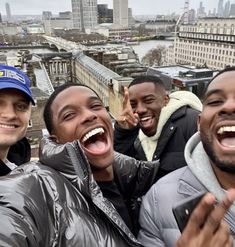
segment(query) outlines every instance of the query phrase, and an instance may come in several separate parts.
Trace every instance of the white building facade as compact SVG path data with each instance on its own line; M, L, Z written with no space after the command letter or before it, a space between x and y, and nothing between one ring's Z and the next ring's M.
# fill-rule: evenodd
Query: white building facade
M167 64L186 64L201 67L206 66L212 69L222 69L228 66L235 65L235 18L204 18L206 19L201 19L194 25L181 25L179 29L179 33L177 37L175 37L174 45L168 49L166 58L167 60Z

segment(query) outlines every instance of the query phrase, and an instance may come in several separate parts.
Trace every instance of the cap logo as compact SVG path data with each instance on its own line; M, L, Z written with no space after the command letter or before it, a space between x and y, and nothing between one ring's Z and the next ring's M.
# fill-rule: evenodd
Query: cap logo
M25 78L23 76L16 72L11 70L3 69L5 70L0 70L0 77L2 77L11 78L16 80L22 83L22 84L26 84Z

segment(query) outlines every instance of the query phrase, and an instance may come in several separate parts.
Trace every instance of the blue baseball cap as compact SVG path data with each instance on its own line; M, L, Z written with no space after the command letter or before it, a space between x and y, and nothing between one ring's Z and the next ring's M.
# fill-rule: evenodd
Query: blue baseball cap
M31 101L34 106L35 104L35 102L32 96L32 93L30 89L30 79L20 70L15 67L6 65L0 65L0 90L3 89L8 89L12 88L17 89L23 92L26 96Z

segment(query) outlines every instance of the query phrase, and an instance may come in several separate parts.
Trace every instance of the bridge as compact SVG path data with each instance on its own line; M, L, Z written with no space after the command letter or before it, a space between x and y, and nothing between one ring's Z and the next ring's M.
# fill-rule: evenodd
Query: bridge
M105 106L109 108L110 113L116 118L121 110L122 106L123 92L123 86L127 86L133 78L125 77L121 76L89 57L84 54L83 50L87 49L87 47L83 45L70 41L65 40L59 37L44 36L44 37L50 45L56 46L59 51L63 51L72 52L73 55L72 72L73 81L75 82L84 84L89 86L95 90L104 102Z

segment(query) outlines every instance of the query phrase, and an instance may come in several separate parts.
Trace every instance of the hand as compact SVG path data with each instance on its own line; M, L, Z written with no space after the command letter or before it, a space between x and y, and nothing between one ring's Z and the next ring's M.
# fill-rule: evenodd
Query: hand
M213 195L209 193L203 197L203 198L196 208L194 210L190 218L186 227L181 236L178 240L175 247L223 247L233 247L233 239L230 233L229 227L227 223L223 220L224 216L235 199L235 189L231 189L227 191L226 195L222 201L215 208L215 199Z
M128 128L132 128L137 125L139 121L139 117L138 114L133 112L130 102L128 88L126 87L124 87L124 92L123 107L122 111L120 115L117 119L118 124L123 128L130 129Z

